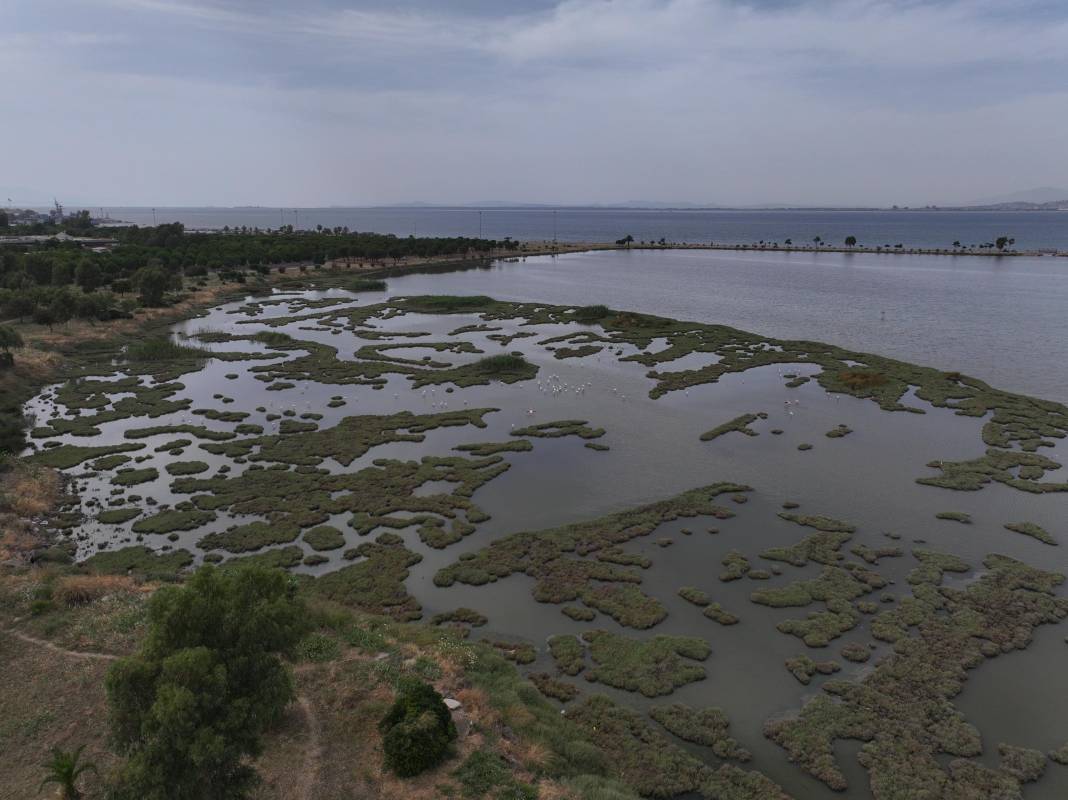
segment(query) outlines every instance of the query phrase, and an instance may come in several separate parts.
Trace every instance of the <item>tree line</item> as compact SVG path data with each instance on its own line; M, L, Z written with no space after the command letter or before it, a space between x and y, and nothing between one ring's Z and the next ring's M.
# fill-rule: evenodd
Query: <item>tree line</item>
M342 228L295 232L291 227L266 232L247 228L207 234L188 234L180 222L150 227L92 228L92 235L113 238L118 244L110 250L98 252L84 249L78 244L54 239L35 246L5 248L0 258L0 319L31 319L50 324L72 318L107 319L129 310L116 300L136 290L141 305L161 305L169 289L180 288L182 277L203 277L210 271L235 274L249 270L265 272L275 265L309 262L320 265L336 259L381 264L410 257L429 258L488 254L494 251L517 249L517 242L461 237L435 238L352 232ZM45 234L58 232L60 227L36 225L10 229L18 234L43 226ZM69 233L85 233L79 221L76 228L63 227Z

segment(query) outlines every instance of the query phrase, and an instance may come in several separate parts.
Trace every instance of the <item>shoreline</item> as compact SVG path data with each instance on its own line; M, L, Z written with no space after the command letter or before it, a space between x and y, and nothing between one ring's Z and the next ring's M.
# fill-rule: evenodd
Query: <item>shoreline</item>
M892 255L896 256L917 255L983 257L1039 257L1068 258L1068 251L1054 250L1009 250L1005 251L989 250L907 247L903 248L868 247L859 245L851 248L844 246L822 246L798 245L689 243L682 242L662 244L634 244L627 246L614 243L596 243L563 245L556 251L530 253L521 251L521 255L550 255L568 252L579 252L605 250L691 250L804 253L838 253L854 255Z

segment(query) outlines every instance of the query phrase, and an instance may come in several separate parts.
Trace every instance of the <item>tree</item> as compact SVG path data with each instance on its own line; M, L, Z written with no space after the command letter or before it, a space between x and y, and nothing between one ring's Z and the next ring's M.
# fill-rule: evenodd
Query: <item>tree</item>
M66 286L73 282L73 271L69 263L64 261L55 263L52 268L51 281L53 286Z
M45 306L38 306L34 309L33 316L34 322L39 325L46 325L51 332L56 321L57 321L53 313L51 307Z
M99 773L94 763L81 761L81 754L86 746L82 745L72 752L64 751L55 746L52 750L51 759L43 765L46 771L46 776L38 788L39 793L46 785L55 784L59 787L60 797L64 800L78 800L83 796L76 786L80 777L87 772Z
M629 234L624 237L616 241L616 245L623 246L629 248L634 241L634 237Z
M5 367L14 365L14 357L11 351L23 347L23 341L19 333L13 327L6 325L0 325L0 366Z
M953 243L953 247L956 248L961 248L962 246L961 242L959 240L955 240Z
M0 228L5 228L5 229L9 227L9 217L6 211L0 210Z
M303 633L305 613L301 603L295 599L295 586L282 571L251 567L220 571L206 565L184 585L160 588L147 604L148 633L138 654L117 661L106 677L112 735L120 751L129 757L117 778L116 799L128 800L235 800L246 797L258 778L249 761L262 751L261 735L279 719L294 695L291 678L277 654L291 650Z
M140 269L134 279L140 295L141 303L146 306L153 307L163 305L165 293L170 282L169 275L159 266L150 266Z
M844 242L846 246L851 248L856 246L857 240L855 236L851 235L845 238Z
M821 236L817 236L813 238L813 241L817 248L821 245L822 241L823 241Z
M82 290L86 292L90 292L96 289L100 285L101 279L101 272L98 266L90 259L86 258L81 260L78 264L75 270L74 277L75 281Z
M1005 236L999 236L995 241L995 246L999 251L1003 251L1005 248L1007 246L1015 244L1015 239Z

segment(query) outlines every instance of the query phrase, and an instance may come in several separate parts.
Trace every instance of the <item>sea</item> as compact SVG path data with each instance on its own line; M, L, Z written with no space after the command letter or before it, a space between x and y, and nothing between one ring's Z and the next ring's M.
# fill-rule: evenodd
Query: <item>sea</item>
M249 207L110 207L90 210L139 225L180 222L190 229L210 230L234 227L276 228L288 224L300 229L347 227L351 230L410 236L510 238L529 241L612 242L629 235L637 242L664 240L668 242L743 244L792 240L795 245L811 243L816 236L833 246L854 235L860 245L949 249L956 240L965 245L982 245L1002 236L1013 238L1018 251L1068 251L1068 211L818 210L668 210L573 207L550 208L538 207L364 207L293 208Z

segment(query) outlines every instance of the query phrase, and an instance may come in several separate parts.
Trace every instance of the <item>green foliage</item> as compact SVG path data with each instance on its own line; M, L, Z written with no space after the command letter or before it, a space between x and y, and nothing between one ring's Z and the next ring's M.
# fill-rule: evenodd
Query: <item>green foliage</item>
M387 291L387 283L383 280L363 278L353 280L343 285L348 291L357 292Z
M115 550L98 552L83 562L83 567L93 572L108 574L125 574L132 573L152 578L174 580L179 572L193 562L193 555L184 549L163 553L157 553L146 547L140 546L132 546Z
M402 778L414 776L441 763L449 754L452 742L457 738L457 732L450 713L441 696L432 686L414 679L405 679L400 685L393 705L379 723L379 731L383 735L384 766Z
M588 642L591 656L596 665L587 672L587 680L597 681L616 688L639 692L649 698L671 693L676 688L705 678L705 669L692 661L706 660L712 651L703 639L692 637L656 636L646 640L637 640L600 630L584 633L583 638Z
M1006 529L1029 536L1039 541L1049 545L1057 545L1057 541L1047 531L1037 524L1029 522L1016 522L1003 525Z
M460 783L463 797L472 799L487 797L492 790L493 797L510 800L536 800L537 792L534 787L518 782L514 779L506 761L499 754L485 750L476 750L470 754L452 774Z
M675 704L668 706L658 706L650 709L650 716L671 733L686 741L709 747L719 758L742 761L749 761L751 757L750 753L739 746L736 740L728 735L729 721L725 712L718 708L694 709L681 704Z
M972 520L969 514L965 512L951 511L937 512L935 517L942 520L955 521L964 524L970 524Z
M13 327L6 325L0 325L0 368L13 365L14 359L11 350L21 348L24 344L21 336Z
M138 271L133 278L133 282L138 290L142 305L154 307L163 305L166 292L171 283L171 278L161 266L147 266Z
M335 660L341 655L341 647L337 639L318 632L312 632L304 637L297 646L297 655L301 660L321 663Z
M118 661L109 671L106 682L113 740L128 758L117 778L116 797L143 800L170 800L174 798L225 800L245 797L257 779L248 761L262 751L261 737L269 726L278 721L294 695L291 678L277 654L291 650L302 634L304 613L283 573L259 569L244 569L222 572L209 566L201 568L183 587L170 586L159 589L148 602L149 631L138 654Z
M210 353L203 350L182 345L167 337L150 337L130 344L126 351L127 358L132 361L141 361L154 362L193 359L204 359L210 357Z
M751 437L760 435L748 426L758 419L758 414L743 414L708 431L700 435L700 441L707 441L713 440L729 432L739 432Z
M64 751L57 747L52 748L50 759L43 766L47 774L38 788L39 793L46 785L55 784L58 788L62 800L78 800L83 796L76 786L82 775L88 772L98 773L97 767L91 762L81 761L81 755L86 745L82 745L73 751Z
M345 542L344 534L336 528L324 525L315 527L305 532L303 536L304 542L317 551L328 551L338 549L344 546Z
M97 514L97 521L104 524L121 524L137 517L141 513L140 509L134 508L120 508L102 511Z

